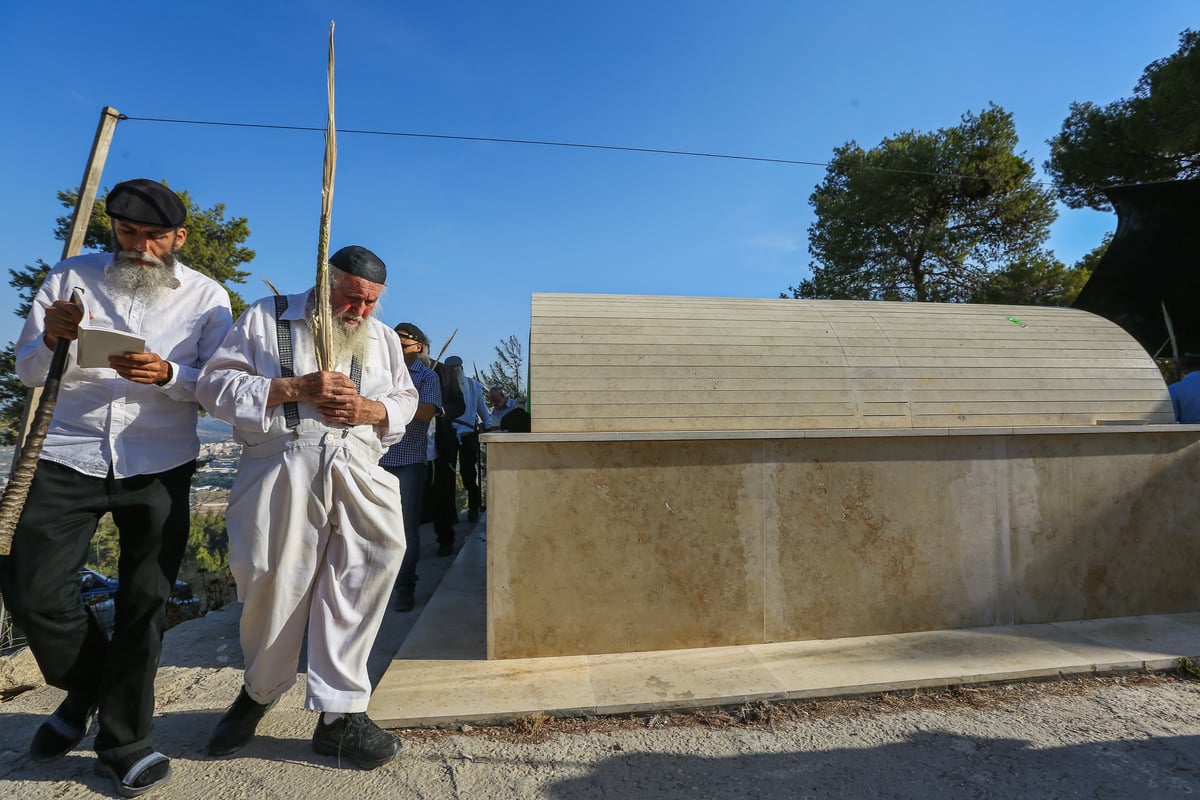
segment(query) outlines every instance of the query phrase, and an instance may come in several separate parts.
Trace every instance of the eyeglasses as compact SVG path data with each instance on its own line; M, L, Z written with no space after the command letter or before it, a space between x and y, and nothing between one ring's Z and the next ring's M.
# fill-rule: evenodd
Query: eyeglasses
M414 346L418 347L422 346L420 342L413 340L407 340L401 339L402 349L407 349Z

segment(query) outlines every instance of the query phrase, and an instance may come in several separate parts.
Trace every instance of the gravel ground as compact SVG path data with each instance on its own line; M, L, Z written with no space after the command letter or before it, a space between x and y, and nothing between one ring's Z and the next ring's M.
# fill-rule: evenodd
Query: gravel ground
M766 704L671 715L577 719L526 718L508 726L399 731L405 750L395 762L367 773L312 752L309 742L316 715L302 710L303 686L296 686L265 719L255 742L234 757L212 760L203 753L208 734L241 683L236 609L218 612L168 631L165 663L159 673L156 745L173 759L175 781L150 796L168 798L450 798L677 798L681 800L763 798L1130 798L1200 795L1200 682L1172 675L1145 674L973 688L857 699ZM49 765L34 765L26 755L28 742L40 719L57 705L62 692L43 685L21 691L19 684L40 681L27 654L0 661L0 797L39 799L113 797L111 784L94 774L90 737L78 750Z

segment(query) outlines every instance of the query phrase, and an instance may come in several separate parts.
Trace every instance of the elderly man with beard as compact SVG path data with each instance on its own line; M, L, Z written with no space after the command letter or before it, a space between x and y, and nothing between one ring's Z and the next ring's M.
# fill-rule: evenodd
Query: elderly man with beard
M230 297L219 283L181 264L175 256L187 238L185 205L172 190L154 181L139 179L116 184L106 199L118 253L82 255L61 262L50 271L35 297L16 349L16 371L26 386L42 385L58 339L76 340L83 311L67 298L82 289L93 327L120 328L143 337L148 350L110 357L108 368L84 369L69 360L35 475L8 557L0 559L0 587L16 624L23 629L47 682L68 692L59 707L36 731L29 750L33 761L46 762L65 754L83 740L98 709L97 771L112 777L122 795L139 795L170 778L170 761L151 747L154 686L168 601L189 535L189 490L198 452L196 382L201 367L221 342L231 326ZM120 551L115 624L110 640L82 602L80 575L99 519L110 511L117 527Z
M397 480L378 464L387 447L401 439L417 408L418 396L406 367L400 337L372 315L386 280L386 266L372 251L351 245L330 257L330 302L336 342L336 371L318 371L312 331L315 292L262 299L243 314L202 372L196 393L211 414L232 424L244 451L227 510L231 566L243 605L240 636L245 661L244 686L211 735L208 752L219 757L248 745L261 718L297 679L296 664L307 632L307 708L320 712L311 744L317 753L344 756L366 770L390 761L399 751L398 739L377 727L365 714L371 691L366 662L406 548L401 496Z

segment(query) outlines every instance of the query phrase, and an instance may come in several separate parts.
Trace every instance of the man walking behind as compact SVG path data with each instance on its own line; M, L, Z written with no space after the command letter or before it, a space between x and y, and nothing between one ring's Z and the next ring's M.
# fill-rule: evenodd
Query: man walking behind
M400 338L405 362L419 397L417 409L400 442L391 446L380 463L397 478L402 498L406 549L396 584L396 611L407 612L415 607L415 588L418 577L416 570L419 561L422 500L428 475L428 434L430 422L440 413L441 393L439 377L428 364L429 340L420 328L411 323L401 323L393 329Z
M479 465L480 453L479 430L492 428L492 418L484 400L484 388L480 383L464 373L462 359L457 356L450 356L445 363L450 369L451 379L457 381L462 391L465 403L465 412L453 420L453 426L457 441L457 456L459 472L468 502L468 522L474 522L478 520L482 503L482 495L479 477ZM450 460L450 468L452 472L454 461ZM455 518L458 510L455 505Z

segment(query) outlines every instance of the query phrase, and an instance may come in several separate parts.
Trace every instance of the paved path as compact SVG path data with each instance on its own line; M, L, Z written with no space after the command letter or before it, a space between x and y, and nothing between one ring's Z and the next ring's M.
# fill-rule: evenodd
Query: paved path
M214 800L225 798L540 798L687 798L1016 798L1190 796L1200 793L1200 683L1161 676L1054 681L951 692L931 688L878 699L752 705L694 717L664 711L622 721L603 718L573 725L532 716L511 727L401 731L406 750L398 760L370 773L338 765L337 759L314 754L309 744L316 714L302 710L302 680L265 719L254 743L232 758L210 759L203 753L208 734L238 689L241 679L237 605L169 630L158 682L157 747L172 757L177 780L150 797ZM43 685L0 704L0 797L40 799L112 797L110 784L94 774L90 737L78 750L49 765L34 765L26 755L29 740L43 716L57 705L62 693ZM393 669L392 655L408 637L417 638L413 616L390 612L372 664L379 673ZM451 697L469 693L454 674L429 675L418 693ZM1187 620L1167 620L1167 628L1186 638ZM431 560L421 574L431 585L439 565ZM1001 660L1008 665L1021 654L1008 651ZM1127 656L1157 652L1145 646ZM930 663L950 663L943 653ZM428 602L427 584L417 600ZM909 647L909 661L923 655ZM1004 640L1011 651L1021 639ZM863 667L848 662L847 673Z

